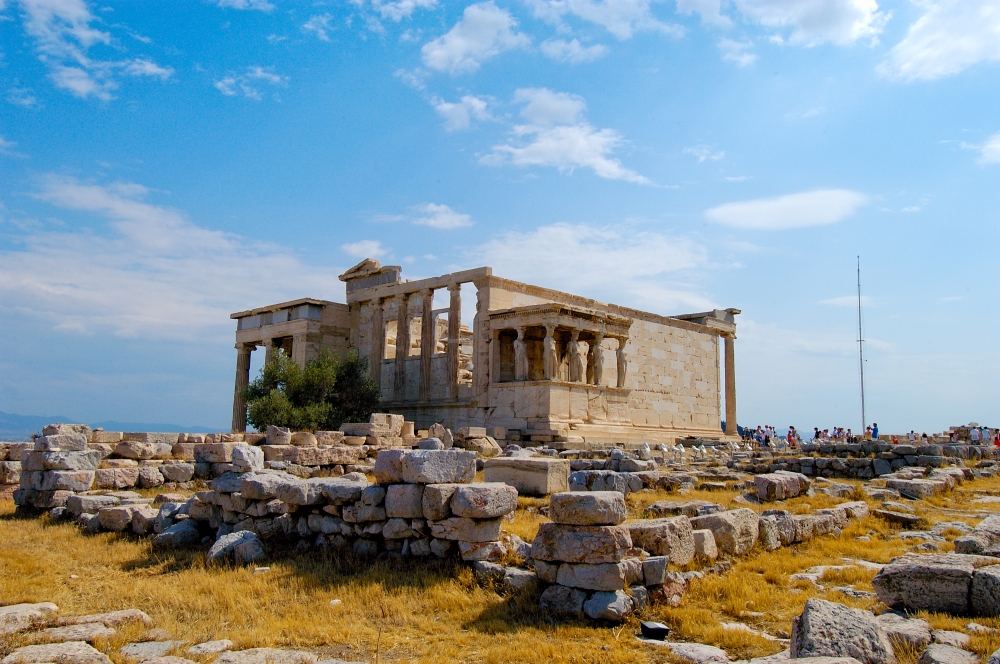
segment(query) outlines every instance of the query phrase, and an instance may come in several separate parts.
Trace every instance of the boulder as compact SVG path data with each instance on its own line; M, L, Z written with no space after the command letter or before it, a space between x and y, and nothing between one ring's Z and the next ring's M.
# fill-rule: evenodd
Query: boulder
M124 505L119 506L99 508L98 517L101 527L107 530L118 532L126 530L131 526L132 516L134 512L140 506L134 505Z
M81 641L92 643L97 639L105 639L113 637L116 633L115 629L111 629L100 623L81 624L48 628L32 634L30 638L33 643L60 643L70 641Z
M970 607L973 615L990 617L1000 615L1000 565L991 565L976 569L973 575L970 593Z
M872 580L872 584L880 600L888 606L916 611L924 610L962 615L970 611L970 593L973 583L973 576L978 568L996 564L997 560L992 558L960 554L907 554L890 561ZM983 582L984 589L989 583Z
M931 633L931 637L934 643L953 646L957 648L969 648L971 640L970 636L961 632L946 630L935 630Z
M992 515L979 522L972 532L955 539L955 553L983 555L990 551L1000 552L1000 515Z
M975 654L966 651L953 646L941 644L930 644L920 657L918 664L979 664L980 660Z
M154 466L139 467L139 481L138 483L141 488L155 488L163 485L164 479L158 467Z
M288 481L298 481L291 476L280 473L268 473L266 474L256 474L243 477L239 491L244 498L250 500L268 500L275 497L279 486Z
M589 599L584 602L583 609L585 614L592 619L619 623L623 621L626 615L634 609L634 603L631 597L622 590L615 590L610 592L602 591L594 593Z
M231 559L238 564L248 564L262 559L265 554L263 544L255 533L248 531L239 531L221 537L212 545L207 554L206 559L206 564L219 563Z
M894 645L902 644L909 649L919 652L929 644L932 638L930 625L923 619L909 619L896 613L888 612L876 617L876 621L885 632Z
M629 530L626 526L570 526L552 523L541 523L532 545L532 558L539 560L594 564L599 563L612 563L620 561L632 546L632 542Z
M497 482L463 484L456 487L450 502L451 512L457 516L481 519L490 519L502 516L514 512L517 507L517 499L518 495L516 489L506 484Z
M82 514L97 514L100 508L115 506L121 502L118 497L106 495L72 495L67 500L67 510L72 516L76 517Z
M451 515L450 504L451 497L459 485L455 484L429 484L424 486L424 490L422 496L422 513L423 518L433 521L444 519Z
M887 635L869 612L818 599L808 599L802 614L793 620L790 653L792 658L823 656L830 657L852 657L865 664L895 664L896 660L892 646Z
M192 519L185 519L171 526L153 538L152 543L153 548L160 549L170 549L194 547L198 546L201 540L201 536L196 522Z
M692 524L688 517L679 516L677 517L637 521L627 524L633 546L640 548L653 555L670 557L671 562L680 565L685 565L695 557L695 545Z
M229 650L234 645L232 641L225 639L202 642L189 648L185 651L190 655L197 656L212 655L221 653Z
M166 482L189 482L194 476L194 464L190 463L173 463L160 466L160 472Z
M117 444L114 452L117 456L128 459L139 460L146 460L154 458L157 452L156 445L152 443L129 441L124 441Z
M739 555L751 549L756 541L759 533L758 514L747 507L699 517L691 519L691 528L696 529L707 529L712 531L719 551L731 555Z
M318 447L318 441L315 435L310 432L296 432L291 434L289 444L298 447Z
M549 516L554 523L577 525L618 525L626 520L627 512L623 494L615 491L593 492L565 492L553 494L550 499L550 507Z
M0 635L16 633L30 628L35 621L47 618L58 612L58 606L49 602L30 604L24 603L5 606L0 606Z
M579 617L583 615L583 605L587 597L587 593L579 589L558 585L552 585L542 592L539 601L540 607L558 614L575 616Z
M439 483L469 483L475 479L476 467L476 456L474 452L463 450L409 450L392 449L378 451L374 472L377 481L381 484L404 483L434 484Z
M474 542L458 541L459 552L463 561L500 561L506 552L506 549L502 543L494 541L486 542Z

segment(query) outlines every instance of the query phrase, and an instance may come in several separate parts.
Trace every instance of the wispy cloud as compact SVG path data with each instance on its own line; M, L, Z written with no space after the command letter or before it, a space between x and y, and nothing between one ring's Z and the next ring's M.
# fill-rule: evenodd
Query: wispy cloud
M987 139L985 143L979 147L980 155L979 162L983 164L1000 164L1000 131Z
M583 118L585 103L581 97L544 88L526 88L516 91L515 101L524 104L520 115L529 123L515 126L512 131L514 141L493 146L491 153L481 157L480 162L487 165L547 166L571 173L577 168L588 168L601 178L645 184L652 183L649 179L625 167L613 155L625 142L619 133L612 129L596 129Z
M638 31L654 31L677 37L682 36L684 32L680 26L666 23L656 18L651 11L652 0L621 0L613 1L591 0L526 0L537 18L547 21L565 30L563 19L569 16L602 26L619 40L630 39Z
M63 331L86 333L108 331L120 336L164 339L225 341L232 336L230 313L264 301L278 302L301 296L302 292L339 294L343 290L336 278L340 267L305 264L287 247L254 242L240 236L197 226L181 211L147 202L148 188L134 183L96 184L54 174L41 177L34 196L66 213L79 214L91 219L86 228L30 226L0 256L0 308L15 309Z
M722 59L729 62L732 62L740 67L746 67L756 62L757 58L756 54L752 53L753 43L749 41L745 42L737 41L728 38L724 38L719 41L717 45L722 55Z
M261 83L271 86L287 86L288 77L274 73L271 69L258 66L251 66L242 74L237 75L232 74L214 82L214 87L227 96L242 96L260 101L263 97L258 87Z
M329 32L332 31L331 23L333 16L328 13L320 15L312 15L302 26L303 32L314 34L320 40L330 42Z
M431 97L431 104L437 113L445 119L445 126L448 131L454 131L468 129L473 119L482 121L493 119L487 108L487 100L473 95L465 95L457 102L447 102L437 97Z
M419 216L414 219L414 223L442 230L449 230L472 226L473 222L470 215L457 212L447 205L427 203L416 207Z
M376 240L363 240L357 242L344 244L340 247L344 253L355 258L377 258L386 254L388 250L382 247L381 242Z
M584 46L575 38L570 41L559 39L550 39L541 43L539 47L542 54L551 59L572 64L579 64L596 60L605 55L609 51L604 45L596 44L589 46Z
M424 45L421 52L424 65L433 70L456 74L473 72L479 68L482 62L509 50L524 48L530 44L530 38L525 34L516 32L517 22L510 13L497 7L492 1L467 6L463 13L463 18L447 33Z
M267 0L217 0L217 5L224 8L229 8L241 10L253 10L269 12L276 8L275 6Z
M725 152L720 150L716 150L711 146L701 144L693 147L686 148L684 152L697 158L698 163L702 163L707 160L716 161L723 159L725 155Z
M861 193L849 190L827 189L793 194L772 198L767 198L724 204L707 210L704 215L709 221L741 229L764 230L780 230L822 225L835 223L855 213L859 208L867 203L867 197Z
M793 44L814 46L824 43L848 45L863 39L875 40L892 14L879 12L876 0L735 0L736 7L744 17L767 28L790 29L787 41ZM778 42L786 39L778 37Z

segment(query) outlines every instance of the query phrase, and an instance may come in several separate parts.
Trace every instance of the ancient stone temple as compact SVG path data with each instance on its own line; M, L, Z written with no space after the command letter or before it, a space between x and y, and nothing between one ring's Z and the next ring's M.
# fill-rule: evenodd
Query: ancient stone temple
M422 428L439 421L454 430L466 426L499 426L520 434L522 440L596 444L637 442L668 443L687 436L717 438L737 434L734 347L737 308L675 316L653 314L494 276L489 266L416 281L403 281L400 266L383 266L368 258L339 277L346 285L346 304L316 299L302 299L236 313L237 366L232 430L246 430L246 405L239 394L249 380L250 352L264 346L267 362L280 349L302 365L326 347L341 355L353 351L369 361L373 379L380 384L383 410L403 414ZM463 283L475 286L476 312L470 327L461 322ZM449 307L434 309L435 291L447 289ZM722 431L723 376L726 430Z

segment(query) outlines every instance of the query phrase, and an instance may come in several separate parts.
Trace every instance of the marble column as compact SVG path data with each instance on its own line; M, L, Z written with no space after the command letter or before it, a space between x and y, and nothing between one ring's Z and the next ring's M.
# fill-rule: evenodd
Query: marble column
M369 360L371 376L376 385L381 386L381 367L384 354L385 331L383 317L383 298L376 298L370 302L373 309Z
M461 284L453 284L448 287L450 297L448 319L447 368L448 373L447 388L447 398L454 399L458 397L459 375L459 361L461 318Z
M543 368L545 380L556 380L558 376L559 364L559 357L554 336L556 325L545 324L546 336L543 343Z
M406 376L406 360L409 354L410 344L408 304L411 293L403 293L397 296L397 328L395 362L395 376L393 394L393 400L398 402L405 400Z
M618 337L618 347L616 352L617 360L617 388L624 388L626 383L628 363L628 357L625 348L628 340L627 337Z
M735 334L724 335L725 373L725 385L726 435L738 435L737 425L735 367L735 357L734 350Z
M276 359L279 348L275 344L273 339L268 338L263 341L263 344L265 348L265 365L271 365Z
M421 324L420 377L420 400L427 400L431 398L432 373L432 365L431 361L435 343L435 328L433 316L433 303L434 293L432 289L421 290L422 305Z
M232 426L232 432L236 433L245 432L247 424L247 404L243 393L249 382L251 355L254 344L235 344L238 351L236 370L234 394Z

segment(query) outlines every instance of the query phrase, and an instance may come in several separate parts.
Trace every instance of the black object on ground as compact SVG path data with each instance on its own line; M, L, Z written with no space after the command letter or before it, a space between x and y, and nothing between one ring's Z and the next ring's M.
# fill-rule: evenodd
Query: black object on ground
M665 640L670 632L670 628L662 623L649 621L641 623L641 633L643 637L655 640Z

